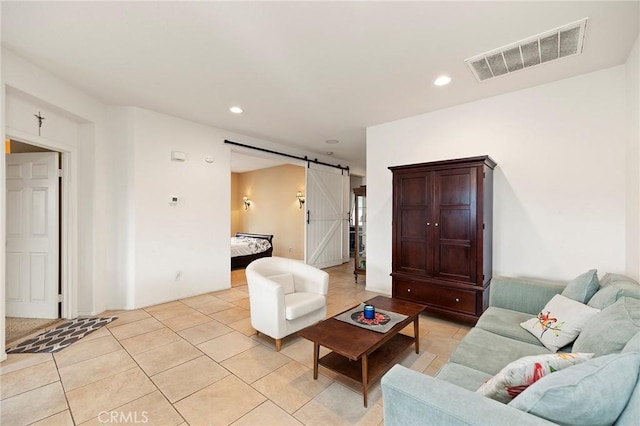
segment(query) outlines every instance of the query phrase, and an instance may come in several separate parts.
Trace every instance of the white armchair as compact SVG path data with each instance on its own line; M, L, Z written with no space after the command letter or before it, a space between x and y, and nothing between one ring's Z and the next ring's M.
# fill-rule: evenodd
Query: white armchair
M278 257L267 257L255 260L248 265L245 271L249 290L251 317L251 324L257 331L275 339L276 351L280 351L282 338L294 333L325 318L329 276L326 272L296 260Z

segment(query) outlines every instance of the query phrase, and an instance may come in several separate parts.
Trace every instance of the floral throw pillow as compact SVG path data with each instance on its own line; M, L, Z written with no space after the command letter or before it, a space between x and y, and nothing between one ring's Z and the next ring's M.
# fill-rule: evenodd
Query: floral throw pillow
M517 396L529 386L546 375L570 366L578 364L592 358L594 354L590 353L557 353L553 354L548 354L528 356L519 359L510 363L506 366L497 374L482 385L476 392L492 399L505 403L507 403Z
M574 341L588 320L601 310L593 308L559 294L551 299L537 316L520 324L520 326L531 333L548 349L555 352L560 348Z

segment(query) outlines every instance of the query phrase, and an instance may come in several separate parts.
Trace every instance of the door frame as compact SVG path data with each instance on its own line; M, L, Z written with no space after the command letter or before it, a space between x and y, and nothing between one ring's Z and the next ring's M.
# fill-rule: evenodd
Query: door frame
M75 318L78 312L77 301L77 232L78 228L77 217L77 184L76 179L78 167L77 160L78 154L76 148L60 142L33 135L11 128L6 128L5 138L59 152L62 156L60 166L63 171L60 192L60 228L59 232L60 244L60 287L62 296L61 317L67 319ZM6 205L4 207L2 227L6 227ZM6 304L6 296L3 290L1 304ZM6 187L6 176L2 174L2 185ZM5 168L6 156L3 149L3 169ZM6 254L4 250L3 255L6 259Z

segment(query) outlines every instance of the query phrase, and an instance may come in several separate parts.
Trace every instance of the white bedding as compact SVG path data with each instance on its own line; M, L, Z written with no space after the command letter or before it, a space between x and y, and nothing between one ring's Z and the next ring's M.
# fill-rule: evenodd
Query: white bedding
M231 257L235 257L260 253L265 251L269 249L271 245L268 240L260 238L244 237L231 237Z

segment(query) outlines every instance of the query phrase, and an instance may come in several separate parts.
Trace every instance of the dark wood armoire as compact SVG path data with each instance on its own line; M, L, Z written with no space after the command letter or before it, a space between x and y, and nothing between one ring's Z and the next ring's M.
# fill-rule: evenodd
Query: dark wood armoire
M392 297L424 303L428 311L456 319L474 323L488 306L490 281L492 276L492 234L493 170L497 164L488 156L475 157L389 167L393 174Z

